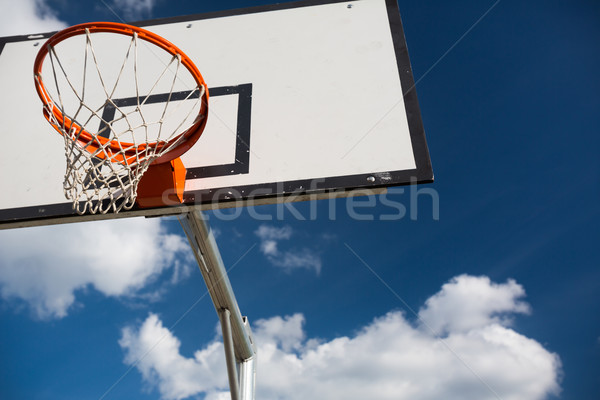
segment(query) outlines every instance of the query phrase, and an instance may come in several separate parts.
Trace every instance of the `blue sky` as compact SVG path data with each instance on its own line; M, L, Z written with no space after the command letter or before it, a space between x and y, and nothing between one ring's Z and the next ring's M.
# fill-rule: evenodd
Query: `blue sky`
M385 197L335 200L255 208L261 219L242 209L208 214L242 311L250 319L259 345L258 398L387 399L594 399L600 391L600 273L598 256L600 179L599 145L600 111L600 5L593 1L504 1L399 2L436 181L430 185L392 189ZM128 220L0 231L0 399L223 399L227 388L218 320L177 221L172 219ZM86 21L157 18L266 4L252 1L65 1L2 1L1 36L47 31Z

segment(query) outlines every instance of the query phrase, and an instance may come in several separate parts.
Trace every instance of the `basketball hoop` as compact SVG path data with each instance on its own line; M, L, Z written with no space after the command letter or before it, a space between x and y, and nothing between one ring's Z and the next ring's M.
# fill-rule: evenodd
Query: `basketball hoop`
M73 202L73 208L78 214L116 212L134 207L138 193L138 187L145 173L163 177L165 170L173 173L171 182L163 183L152 181L143 185L177 193L175 197L182 201L182 162L177 158L191 148L201 135L206 124L208 108L208 89L199 71L190 58L174 45L159 35L138 27L117 23L97 22L77 25L56 33L40 49L34 62L34 77L36 90L43 104L43 114L48 121L64 138L67 167L63 187L65 196Z

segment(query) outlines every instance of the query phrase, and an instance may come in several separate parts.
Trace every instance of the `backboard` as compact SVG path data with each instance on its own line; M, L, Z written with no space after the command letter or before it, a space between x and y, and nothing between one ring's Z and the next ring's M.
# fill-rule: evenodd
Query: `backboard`
M395 0L366 0L330 1L308 1L133 23L162 36L182 49L196 63L209 87L210 107L206 128L194 147L181 157L187 171L183 205L123 211L116 215L77 215L63 195L62 183L65 171L63 140L42 116L40 101L35 92L32 73L33 63L39 48L52 33L0 38L0 87L5 94L0 100L0 136L3 144L0 148L0 228L39 225L142 215L151 216L176 214L194 207L204 209L285 201L289 199L321 198L362 189L383 190L387 187L433 181L433 176L400 17ZM122 98L120 105L127 107L128 98Z

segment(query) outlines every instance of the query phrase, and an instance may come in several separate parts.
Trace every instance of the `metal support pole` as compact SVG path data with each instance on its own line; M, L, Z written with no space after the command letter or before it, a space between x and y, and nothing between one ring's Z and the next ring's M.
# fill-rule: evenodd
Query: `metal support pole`
M235 358L233 340L231 328L230 313L228 309L224 309L219 311L219 316L221 324L223 337L224 346L229 382L231 398L233 400L239 400L239 383L237 377L237 367Z
M241 315L235 296L214 237L201 212L196 210L179 217L179 220L189 241L221 323L223 334L226 360L232 400L255 400L255 378L256 374L255 365L256 349L249 324L246 318Z
M255 356L246 360L242 363L238 363L239 369L240 400L255 400L256 360L256 351ZM252 335L249 323L246 317L243 317L243 323L251 339Z

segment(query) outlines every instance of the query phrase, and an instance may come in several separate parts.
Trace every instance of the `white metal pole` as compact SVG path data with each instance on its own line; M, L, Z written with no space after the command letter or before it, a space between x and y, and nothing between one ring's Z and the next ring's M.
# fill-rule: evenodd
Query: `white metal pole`
M221 322L222 327L232 400L238 400L238 394L240 400L255 400L255 385L256 367L255 363L256 349L248 320L241 315L235 296L214 237L201 212L197 210L178 217L189 241L212 300ZM234 359L238 368L232 368ZM239 367L239 377L236 371ZM238 384L232 385L232 381Z
M252 357L238 364L239 368L239 378L240 396L240 400L254 400L255 398L256 365L256 350L255 355ZM252 336L249 323L246 317L243 317L243 323L249 334L252 339Z
M239 384L237 374L237 365L234 352L234 348L231 325L230 313L228 309L223 309L218 312L222 329L223 339L227 370L228 374L231 399L234 400L239 400Z

